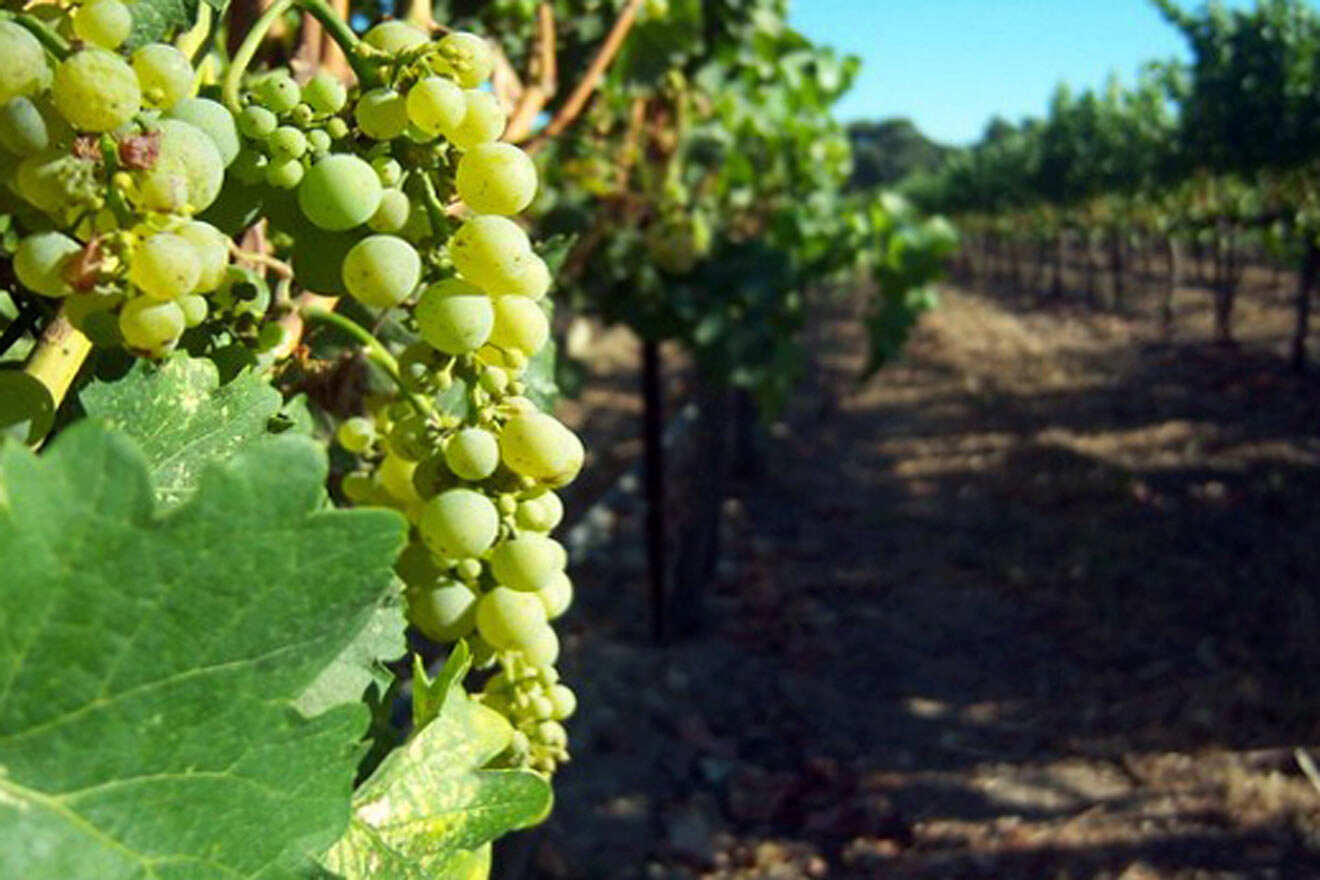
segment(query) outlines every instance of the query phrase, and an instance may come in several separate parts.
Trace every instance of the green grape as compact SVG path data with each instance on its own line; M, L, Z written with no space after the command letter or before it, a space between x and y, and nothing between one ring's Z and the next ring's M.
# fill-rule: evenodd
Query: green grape
M16 177L16 188L20 196L43 211L58 217L90 208L99 208L103 202L102 194L103 186L97 179L94 164L57 148L53 148L25 158L19 165Z
M360 455L367 452L375 440L376 435L374 422L364 417L352 417L341 423L336 432L336 439L340 446L352 453Z
M7 102L18 95L33 96L45 90L51 83L51 70L47 63L45 52L39 41L25 28L11 21L0 19L0 103Z
M366 237L350 249L342 264L342 275L344 284L349 293L364 304L377 308L389 308L400 303L412 293L421 278L421 260L415 248L405 240L394 236L379 234Z
M532 531L547 533L555 528L563 518L563 503L555 493L547 491L535 497L519 502L515 516L515 521L520 528Z
M348 230L363 223L375 213L381 199L382 189L377 175L368 163L355 156L344 154L331 154L317 161L305 176L298 190L298 202L303 213L315 226L332 231Z
M524 635L523 640L515 647L522 653L525 660L533 666L540 668L550 668L557 660L559 655L560 647L557 635L552 627L547 624L537 628Z
M409 620L425 635L434 641L445 643L454 641L472 632L476 625L477 594L468 586L461 581L443 578L434 586L416 590L410 590L407 595Z
M30 290L48 297L61 298L73 293L72 287L63 275L73 258L84 249L79 242L59 232L47 231L30 235L20 241L14 254L12 267L19 281Z
M290 75L283 71L277 71L263 77L254 84L253 95L258 102L276 114L284 114L291 110L302 101L301 89Z
M345 497L350 501L356 504L370 503L375 494L375 485L370 475L363 472L352 472L347 474L341 479L340 488Z
M343 118L337 117L332 117L325 122L325 129L329 137L333 140L343 140L349 133L349 128L348 124Z
M374 48L389 54L399 54L426 44L429 40L427 34L413 25L405 21L392 20L379 23L365 33L363 41Z
M550 289L552 280L548 266L540 256L533 253L508 280L504 290L507 294L523 296L534 301L540 301Z
M531 358L544 345L549 336L549 324L545 314L537 303L524 297L507 295L494 297L493 304L495 318L489 342L493 345L505 350L516 350Z
M524 151L511 144L495 142L477 145L468 150L459 161L456 174L456 185L459 196L473 211L482 214L510 215L519 213L531 203L537 189L537 173L534 163Z
M376 88L363 93L355 107L354 118L362 132L367 136L378 141L388 141L403 134L408 122L405 99L397 91L387 88Z
M577 707L577 698L573 691L565 685L556 683L549 689L549 697L552 707L551 719L558 721L564 721L573 715Z
M506 465L516 473L550 485L563 485L572 480L581 467L585 454L581 442L575 434L552 416L538 412L517 414L505 424L500 433L501 458Z
M199 265L198 281L191 292L195 293L203 293L217 290L225 281L229 258L229 240L220 230L208 223L193 220L186 223L178 229L177 234L192 245L197 256Z
M385 189L382 194L379 206L367 223L373 231L385 233L395 233L404 228L408 221L411 205L407 195L398 189Z
M142 95L137 76L130 65L118 55L102 49L88 48L77 52L60 63L55 73L52 90L55 105L60 114L77 129L94 132L110 131L126 123L142 108Z
M475 481L482 480L490 476L499 464L499 450L497 438L487 430L475 427L469 427L461 430L450 437L445 445L443 453L446 464L453 473L464 480Z
M302 158L307 149L307 139L303 132L293 126L285 125L277 128L266 141L270 151L271 158L276 161Z
M400 163L392 157L386 155L377 157L372 160L372 165L381 181L382 185L386 187L396 187L401 181L403 172Z
M387 452L377 472L380 483L387 493L400 503L411 504L421 500L414 486L412 479L417 463Z
M459 149L466 150L481 144L498 140L503 133L506 123L505 115L493 93L469 89L464 92L465 109L461 120L456 124L441 130L445 137Z
M560 544L552 539L534 532L528 532L501 542L492 551L490 561L493 574L500 583L513 589L528 592L534 592L547 585L551 576L563 569Z
M476 608L476 625L480 637L498 650L516 650L536 639L539 631L549 630L544 608L540 601L532 594L517 591L504 587L496 587L481 597Z
M0 144L17 156L26 156L38 153L46 149L50 144L50 133L46 120L33 102L27 96L17 96L0 106Z
M255 140L263 140L272 135L278 126L278 120L275 114L265 107L255 104L251 104L243 108L238 117L237 124L240 131L246 136Z
M409 91L406 98L406 108L410 122L423 132L432 136L459 128L467 109L466 98L462 89L447 78L432 76L419 80Z
M244 147L240 150L231 167L231 172L234 177L245 184L252 185L264 179L266 169L269 165L269 160L265 155L253 149Z
M414 315L422 339L438 351L453 355L467 354L481 348L489 337L494 321L493 307L490 298L471 284L451 278L430 286L422 294L414 310Z
M299 159L284 159L270 162L265 171L264 178L269 185L278 189L291 190L298 186L305 175L306 169Z
M288 113L289 121L294 125L300 129L307 129L312 123L316 114L312 107L306 103L300 103Z
M493 503L484 495L470 489L454 488L441 493L425 504L417 529L426 543L436 554L454 559L480 556L495 542L499 526L499 515Z
M433 554L423 543L411 542L406 547L395 562L395 571L408 587L419 589L433 585L444 574L444 570L438 565Z
M137 297L127 301L120 310L119 327L125 343L129 348L156 356L163 355L173 348L185 328L185 317L182 309L176 302L155 300L149 297Z
M211 205L219 194L224 178L224 163L214 142L195 126L181 120L165 118L156 123L161 135L159 153L155 164L149 169L139 173L137 192L134 199L140 207L152 210L179 213L199 213Z
M120 0L89 0L74 11L72 18L73 31L78 38L86 42L108 50L115 50L127 39L132 28L132 16L128 7Z
M302 97L316 112L326 114L337 114L347 103L347 90L343 83L331 74L320 70L304 85Z
M445 36L438 44L439 54L445 70L451 73L464 88L475 88L491 77L495 61L494 55L486 41L473 33L455 32Z
M563 571L559 571L535 594L542 603L549 620L555 620L564 614L571 605L573 597L573 588L571 578Z
M176 300L183 314L186 328L196 327L204 321L208 312L208 305L205 298L196 294L185 294Z
M509 279L516 276L532 254L530 243L526 234L517 224L505 217L494 215L480 215L468 219L454 234L448 244L450 257L458 271L468 280L489 293L502 293Z
M320 157L330 150L332 143L331 139L328 133L321 129L315 129L308 132L306 136L308 149L314 156Z
M195 290L201 275L201 263L197 250L186 237L170 233L156 233L140 242L130 255L129 280L149 296L159 300L171 300Z
M224 105L210 99L194 97L185 97L174 104L168 112L168 116L192 125L204 133L215 145L221 157L222 163L227 167L232 164L239 152L241 145L234 117Z
M140 47L132 53L132 66L137 76L145 101L151 105L166 110L185 97L192 91L194 72L188 58L173 46L162 43L152 43Z

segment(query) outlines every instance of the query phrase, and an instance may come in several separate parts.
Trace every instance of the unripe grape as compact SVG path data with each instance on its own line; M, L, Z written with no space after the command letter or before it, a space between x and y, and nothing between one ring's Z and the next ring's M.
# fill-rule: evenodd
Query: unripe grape
M172 233L157 233L140 242L134 249L130 257L129 280L149 296L159 300L171 300L193 291L196 287L201 276L201 264L197 251L188 239Z
M400 163L391 156L383 155L373 159L371 163L384 187L396 187L401 180L403 172Z
M307 133L307 138L308 148L312 154L318 158L328 152L331 147L332 142L328 133L321 129L315 129Z
M465 109L462 117L457 124L441 130L445 137L459 149L466 150L481 144L498 140L503 133L506 123L506 117L494 94L488 92L469 89L464 92Z
M469 219L457 230L448 243L450 257L459 271L466 279L492 294L502 293L509 280L517 275L532 254L530 243L526 234L517 224L505 217L493 215L479 215Z
M354 112L354 118L364 134L377 141L388 141L401 135L407 126L408 118L405 100L396 90L385 88L375 88L364 93L360 98Z
M73 239L59 232L47 231L32 234L21 240L18 245L13 258L13 269L19 281L30 290L48 297L59 298L67 296L74 291L64 276L64 271L76 255L82 251L82 245Z
M410 461L396 455L387 453L378 470L378 479L383 487L396 501L406 504L421 500L411 480L417 466L416 462Z
M128 300L120 310L119 327L126 345L130 348L156 356L162 355L172 349L185 328L185 317L181 308L175 301L163 301L141 296Z
M315 111L325 114L338 113L347 103L347 90L343 83L331 74L320 70L307 82L302 91L302 97Z
M360 455L368 451L375 439L376 434L374 423L369 419L362 417L352 417L341 423L336 432L336 439L340 446L352 453Z
M243 183L251 185L256 183L264 178L266 168L269 166L269 160L265 155L250 148L242 148L232 164L231 171L232 175Z
M126 40L132 28L132 16L128 7L120 0L90 0L73 11L72 24L75 35L83 41L108 50L114 50Z
M375 493L375 485L370 475L363 472L352 472L347 474L342 478L340 486L344 495L349 501L359 504L369 502Z
M26 156L38 153L47 148L51 141L49 128L46 120L31 99L25 96L16 96L0 106L0 144L17 156Z
M315 226L332 231L343 231L363 223L374 214L380 202L382 190L378 177L369 164L358 157L346 154L331 154L317 161L307 173L298 189L298 202L304 214Z
M312 107L306 103L300 103L288 113L288 118L291 123L300 129L305 129L311 125L316 115Z
M188 96L192 89L194 72L189 59L173 46L162 43L152 43L140 47L132 54L132 67L137 76L145 102L167 111L180 100Z
M565 685L556 683L550 687L549 698L553 708L551 717L557 721L562 721L572 716L576 710L577 704L576 696L572 690Z
M493 503L484 495L470 489L456 488L441 493L427 503L422 513L418 528L423 539L433 551L443 556L455 559L480 556L494 543L499 527L499 515Z
M520 351L529 358L537 353L549 338L549 324L545 314L537 304L531 300L520 296L498 296L493 299L495 320L489 340L491 344L506 350Z
M197 255L200 269L198 280L192 292L202 293L216 290L224 283L229 259L229 240L220 230L208 223L194 220L186 223L176 233L192 245Z
M277 71L261 78L255 85L253 91L255 99L276 114L282 114L291 111L302 99L301 89L290 75L283 71Z
M474 34L465 32L453 32L441 39L438 45L439 53L445 69L452 74L464 88L475 88L491 77L494 67L494 55L486 41Z
M61 115L77 129L94 132L110 131L126 123L141 109L142 95L138 79L131 66L119 56L103 49L87 48L75 53L60 63L55 73L52 89L55 106Z
M184 294L176 300L183 314L186 328L196 327L204 321L208 313L208 304L205 298L196 294Z
M534 532L528 532L501 542L492 550L490 564L496 578L501 584L520 591L533 592L547 586L551 577L556 573L563 570L561 547L552 539Z
M453 473L464 480L475 481L482 480L490 476L499 464L499 451L498 442L494 435L482 428L470 427L459 431L450 437L444 447L444 456L446 464Z
M27 29L9 20L0 20L0 103L7 102L15 96L34 96L50 86L52 77L42 45Z
M224 178L224 163L214 142L197 127L178 119L162 118L156 124L160 134L159 152L155 163L150 169L137 173L138 192L132 195L139 206L151 210L181 213L188 211L199 213L212 204L219 194Z
M455 129L460 125L467 110L466 98L462 89L447 78L433 76L420 79L409 91L405 100L409 121L424 132L432 136Z
M367 305L377 308L389 308L403 301L417 287L421 274L421 260L415 248L402 238L381 234L368 236L353 246L345 257L342 266L342 275L345 287L352 296Z
M244 135L255 140L264 140L272 134L278 126L278 120L275 114L265 107L255 104L251 104L243 108L237 119L237 126Z
M228 166L234 161L241 147L235 120L228 108L218 102L203 98L185 97L173 105L167 113L170 118L179 119L196 127L212 140L220 154L223 163Z
M534 163L524 151L511 144L494 142L475 145L463 155L457 166L456 185L459 196L472 210L480 214L510 215L519 213L531 203L537 188L537 173Z
M292 126L285 125L277 128L270 136L267 142L273 160L297 159L303 156L307 149L307 139L303 132Z
M547 533L555 528L563 517L563 503L554 492L547 492L540 495L520 502L516 512L516 523L520 528L532 531Z
M383 191L379 206L367 223L372 230L384 233L395 233L404 228L407 223L411 208L410 202L406 194L397 189L387 189Z
M300 160L290 158L272 161L267 165L264 175L266 182L273 187L280 189L291 190L299 185L306 173L306 169Z
M390 54L399 54L427 43L429 38L426 33L406 21L392 20L379 23L366 32L362 40L374 48Z
M458 580L442 579L436 586L408 591L409 619L423 634L434 641L445 643L454 641L468 634L475 628L478 597L470 587Z
M555 620L564 614L571 605L573 597L573 587L571 579L564 571L559 571L535 594L542 603L549 620Z
M477 629L481 637L495 648L502 650L519 650L524 645L537 639L541 631L550 630L545 615L544 607L533 594L519 592L505 587L496 587L481 597L478 603L476 614Z
M479 349L489 337L494 321L494 312L490 298L477 288L458 279L447 279L427 288L421 296L414 311L414 316L423 340L439 351L454 355L465 354Z
M544 413L535 412L516 415L504 425L500 435L501 456L504 463L516 473L550 485L562 485L571 481L580 469L584 458L584 448L575 434L552 416Z
M541 668L551 667L558 660L560 648L558 637L553 628L548 623L544 626L537 628L526 634L520 643L515 647L522 653L525 660L533 666Z
M329 137L333 140L341 140L347 136L349 132L348 123L342 118L336 116L327 120L325 124L325 129Z
M503 292L508 294L522 296L535 301L541 300L550 289L552 280L548 266L540 256L533 253L523 263L521 267L506 282Z

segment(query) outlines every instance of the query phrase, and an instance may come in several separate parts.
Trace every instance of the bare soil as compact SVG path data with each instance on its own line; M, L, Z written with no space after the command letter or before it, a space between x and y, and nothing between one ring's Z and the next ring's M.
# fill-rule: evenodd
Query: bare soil
M1288 373L1280 356L1288 325L1285 296L1255 289L1242 303L1238 350L1209 345L1208 302L1197 290L1180 295L1179 338L1166 343L1152 322L950 288L919 329L905 360L858 384L864 344L846 305L823 305L813 331L813 378L769 431L765 476L726 503L726 553L700 635L665 647L649 643L638 503L621 506L610 551L578 564L579 602L566 624L564 675L581 697L571 729L576 760L558 778L555 817L504 853L530 876L549 878L1010 878L1160 880L1320 877L1320 780L1303 772L1308 748L1320 763L1320 384ZM601 438L619 467L637 452L631 381L614 376L598 394L595 430L590 402L567 415Z

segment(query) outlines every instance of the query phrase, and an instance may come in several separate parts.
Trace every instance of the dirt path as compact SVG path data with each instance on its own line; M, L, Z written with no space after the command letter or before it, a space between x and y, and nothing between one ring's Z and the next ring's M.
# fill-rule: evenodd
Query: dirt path
M1142 323L1079 313L1032 311L954 291L924 323L906 361L859 387L860 342L841 319L816 327L819 370L771 435L769 478L728 504L730 551L703 636L662 650L648 645L634 517L625 510L617 549L579 570L581 604L568 629L565 675L579 691L583 708L572 729L578 761L561 776L556 818L534 839L533 874L546 877L1267 878L1320 878L1320 791L1299 770L1293 748L1320 745L1320 391L1288 376L1264 348L1231 355L1195 345L1163 348Z

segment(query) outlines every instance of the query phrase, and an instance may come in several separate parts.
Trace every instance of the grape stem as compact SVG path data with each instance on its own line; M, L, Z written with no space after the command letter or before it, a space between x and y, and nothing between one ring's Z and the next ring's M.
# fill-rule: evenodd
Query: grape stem
M223 84L222 93L225 102L235 114L242 111L239 95L242 79L267 33L277 20L292 8L300 8L321 23L329 35L344 51L354 72L360 81L366 82L372 78L372 72L357 51L359 40L346 23L322 0L274 0L252 27L235 53Z
M118 144L110 134L102 134L99 144L102 156L106 169L107 185L106 189L107 201L118 224L125 229L133 225L133 213L125 202L122 193L116 185L114 179L116 173L119 169L118 154Z
M4 17L9 18L32 33L44 47L59 59L63 60L69 56L71 49L66 41L35 16L27 13L6 13Z
M320 307L312 306L301 309L301 314L305 319L319 321L329 324L345 332L363 345L369 358L384 370L398 387L403 395L423 417L433 415L434 407L429 401L408 389L402 381L397 360L371 332L344 315Z
M51 396L54 407L58 408L91 349L93 344L86 336L71 324L66 315L66 308L62 307L55 319L46 327L25 366L25 372L45 385Z

